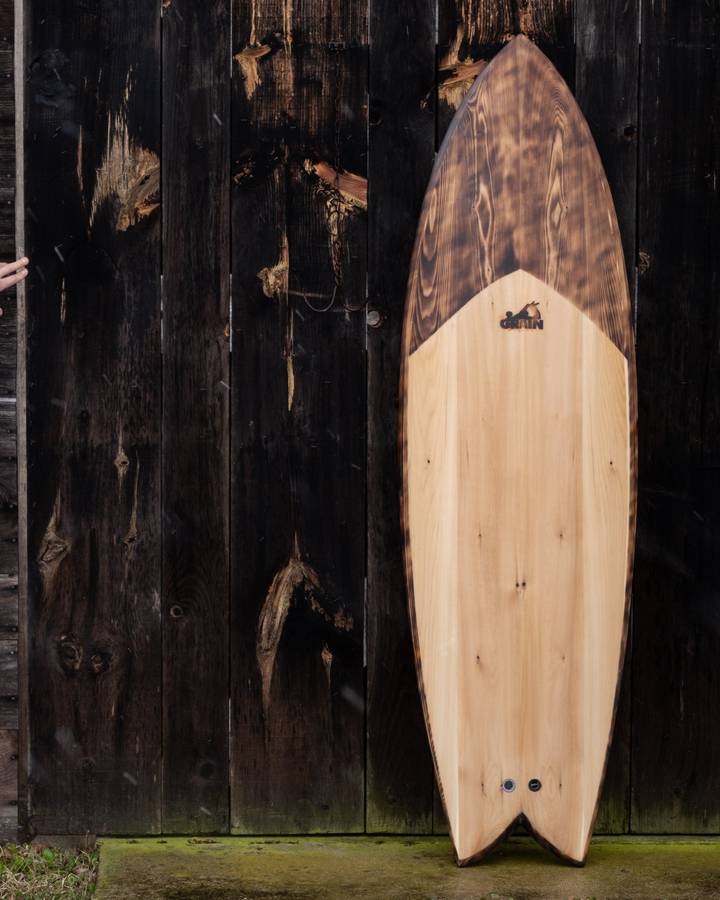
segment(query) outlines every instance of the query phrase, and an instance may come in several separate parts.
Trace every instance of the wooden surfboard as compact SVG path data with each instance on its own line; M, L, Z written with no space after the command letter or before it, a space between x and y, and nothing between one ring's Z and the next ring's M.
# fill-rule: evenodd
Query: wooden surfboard
M453 121L438 156L422 210L410 274L403 336L402 397L403 515L407 580L419 681L434 762L458 862L462 865L481 857L522 817L540 841L567 860L581 865L588 850L612 730L627 630L636 497L636 389L630 301L618 226L607 182L590 131L571 93L548 59L528 40L518 36L490 63L473 85Z

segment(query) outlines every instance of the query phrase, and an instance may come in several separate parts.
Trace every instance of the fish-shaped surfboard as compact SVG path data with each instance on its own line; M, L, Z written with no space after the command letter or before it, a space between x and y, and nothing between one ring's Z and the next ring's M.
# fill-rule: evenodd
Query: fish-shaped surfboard
M438 780L459 865L481 858L521 818L542 843L567 860L581 865L587 854L612 731L626 638L636 499L636 388L630 299L618 226L608 185L591 133L568 87L543 53L524 37L516 37L480 74L457 112L438 155L423 206L410 273L403 339L402 386L403 517L407 579L420 689Z

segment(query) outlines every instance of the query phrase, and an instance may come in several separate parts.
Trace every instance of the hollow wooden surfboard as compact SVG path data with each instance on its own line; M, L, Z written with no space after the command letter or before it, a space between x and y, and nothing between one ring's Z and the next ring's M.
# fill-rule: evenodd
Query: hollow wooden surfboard
M565 859L581 865L588 851L612 730L627 631L636 495L636 387L630 301L618 226L608 186L590 131L567 86L545 56L529 40L518 36L484 69L460 107L438 155L422 211L410 273L403 339L401 427L406 571L419 682L436 771L459 865L480 858L522 817L538 839Z

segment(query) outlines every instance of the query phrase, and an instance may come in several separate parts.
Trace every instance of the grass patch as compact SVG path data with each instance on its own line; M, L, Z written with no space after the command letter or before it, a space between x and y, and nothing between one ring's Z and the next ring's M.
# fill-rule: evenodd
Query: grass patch
M66 850L23 844L7 844L0 847L0 897L4 900L84 900L94 893L99 855L99 850Z

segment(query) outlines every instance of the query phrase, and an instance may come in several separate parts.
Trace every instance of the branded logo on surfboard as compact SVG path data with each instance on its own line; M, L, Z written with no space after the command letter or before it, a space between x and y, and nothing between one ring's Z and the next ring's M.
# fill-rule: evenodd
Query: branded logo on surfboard
M538 329L542 330L544 325L540 311L538 302L530 302L523 307L520 311L514 314L507 310L505 318L500 321L501 328L506 329Z

